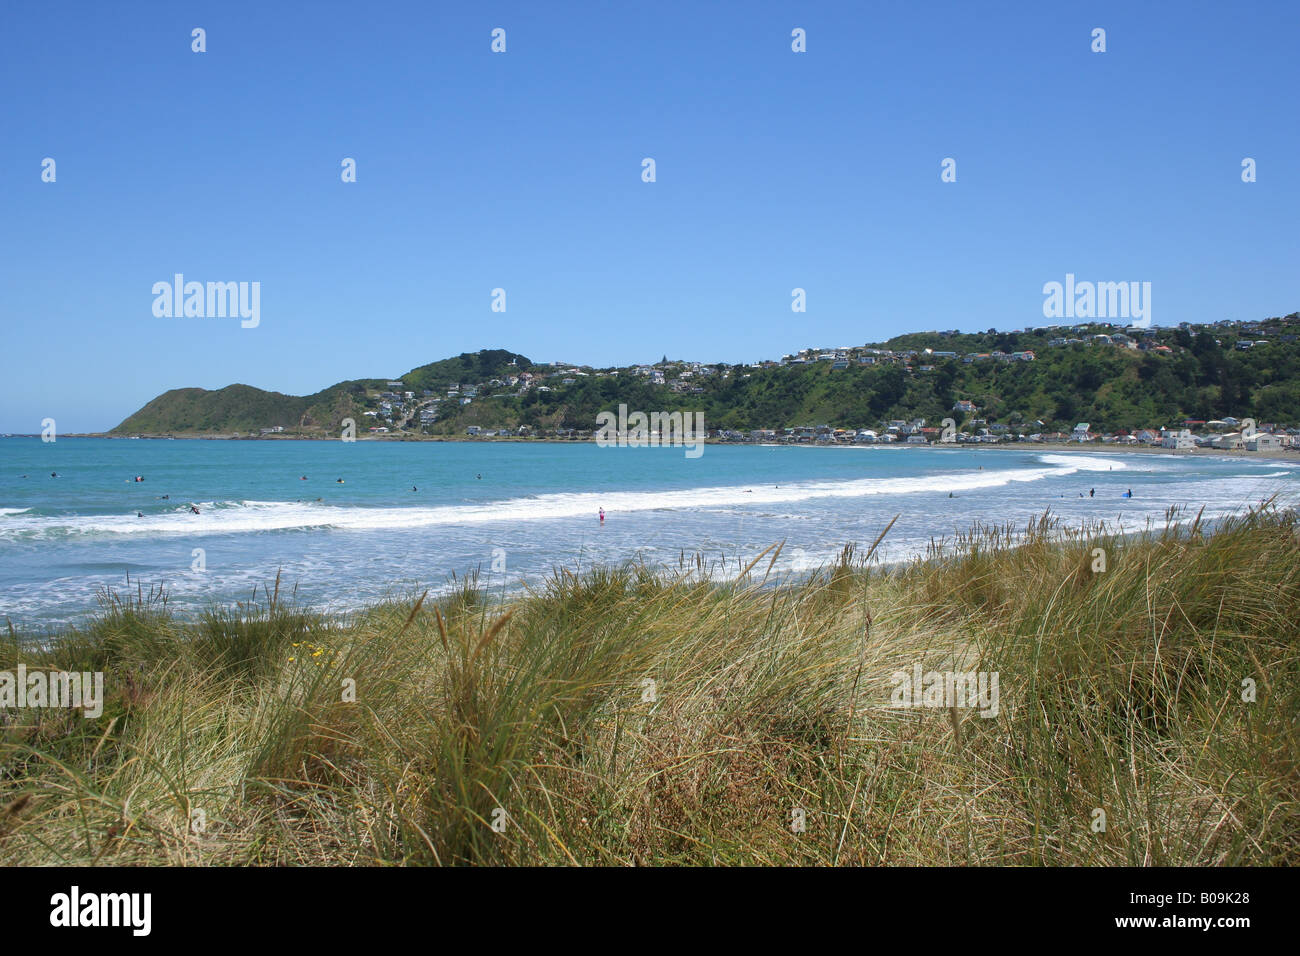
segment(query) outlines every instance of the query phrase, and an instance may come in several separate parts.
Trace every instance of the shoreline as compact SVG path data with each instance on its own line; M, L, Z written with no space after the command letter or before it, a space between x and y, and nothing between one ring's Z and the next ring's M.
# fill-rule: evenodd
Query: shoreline
M561 561L492 586L482 563L450 571L440 582L390 581L382 596L373 595L361 601L332 607L310 599L292 602L297 609L339 626L349 626L358 617L395 604L413 604L421 592L435 603L452 598L469 585L507 605L518 603L564 574L618 573L636 562L632 558L582 565L581 556L572 570ZM1140 527L1089 520L1074 527L1047 502L1042 518L1051 515L1052 530L1034 526L1034 520L999 540L999 547L1008 555L1035 541L1057 548L1066 548L1080 538L1105 538L1124 543L1141 543L1172 535L1178 538L1190 529L1199 529L1201 536L1212 536L1232 522L1248 519L1257 509L1247 504L1235 510L1202 517L1208 505L1183 509L1160 523ZM785 567L767 566L764 559L775 550L777 556L786 552L785 541L774 541L756 554L725 556L720 563L698 548L695 553L703 562L685 573L669 564L647 568L650 578L662 586L687 579L716 588L732 587L753 573L755 566L768 568L759 587L766 591L798 588L836 568L836 560L829 557L815 564ZM963 536L981 534L988 526L976 520L968 523L964 531L934 540L943 547L942 553L915 552L889 557L882 554L863 568L873 574L896 575L971 557L962 542ZM14 623L8 616L0 615L0 621L12 627L19 641L38 646L83 627L102 616L103 604L96 599L75 613L75 621L66 620ZM177 622L193 624L211 612L236 612L245 602L232 594L187 604L168 595L166 603L169 615ZM297 592L302 580L282 581L278 572L274 579L277 592ZM107 587L103 594L130 598L131 581L129 575L124 588ZM146 584L152 594L156 586L160 598L167 590L163 581ZM836 550L862 547L866 541L844 541ZM741 564L748 564L750 572L740 573ZM880 540L887 539L892 521ZM1281 506L1281 514L1293 510Z
M943 443L937 442L921 445L898 442L872 444L809 442L736 442L708 438L699 440L703 445L744 447L938 449L942 450L1019 451L1044 451L1073 454L1156 454L1187 458L1210 457L1300 461L1300 447L1259 450L1233 449L1207 449L1179 450L1150 445L1122 446L1111 444L1067 442ZM357 436L355 442L418 442L482 444L498 443L595 444L594 439L520 436L372 436ZM67 433L62 438L165 441L242 441L341 442L342 438L292 435L240 436L217 434L170 436L151 435L123 436L100 433ZM38 434L25 435L11 434L2 437L19 438L39 438Z

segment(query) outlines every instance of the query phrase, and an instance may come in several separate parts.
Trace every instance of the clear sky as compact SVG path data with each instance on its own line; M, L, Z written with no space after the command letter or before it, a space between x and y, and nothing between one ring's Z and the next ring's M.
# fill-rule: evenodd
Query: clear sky
M620 365L669 357L749 362L804 347L857 344L912 330L1043 325L1043 283L1065 279L1151 282L1154 324L1282 315L1300 308L1299 3L801 3L787 2L255 3L223 2L5 3L0 16L0 431L35 432L52 416L61 432L107 429L166 388L244 383L301 395L354 376L390 376L461 351L506 347L538 360ZM245 329L236 318L156 318L152 286L180 272L189 280L260 282L260 325ZM806 289L807 313L791 312L792 288ZM1242 183L1242 158L1257 161L1257 183ZM356 159L357 183L341 182L343 158ZM806 29L807 53L791 51L793 28ZM941 161L955 159L957 182L941 182ZM492 53L492 29L506 30L506 53ZM207 52L192 52L192 28L205 29ZM506 312L491 311L492 289L506 289ZM641 181L644 157L656 160L656 182ZM1106 53L1091 52L1096 27L1106 29ZM55 183L41 181L44 158L55 159Z

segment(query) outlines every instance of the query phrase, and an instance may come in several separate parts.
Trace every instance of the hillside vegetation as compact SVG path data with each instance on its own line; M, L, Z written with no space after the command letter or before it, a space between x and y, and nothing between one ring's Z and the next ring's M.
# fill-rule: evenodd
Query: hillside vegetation
M382 384L374 380L359 380L339 384L305 397L287 395L238 384L215 390L196 388L173 389L160 395L113 429L109 434L163 434L255 432L261 428L281 427L293 431L335 431L338 421L350 414L359 414L365 396Z
M536 366L525 357L505 350L483 350L421 366L400 377L402 388L416 397L404 400L405 413L382 413L380 393L387 387L384 379L344 382L304 399L235 385L215 392L184 388L165 393L112 430L111 434L204 434L242 432L279 425L293 434L335 436L349 416L361 427L380 425L404 435L463 435L468 427L590 430L599 412L623 405L642 411L703 411L707 427L740 430L822 425L871 429L891 420L983 419L1032 432L1068 431L1083 420L1098 431L1131 430L1234 417L1284 425L1300 424L1300 315L1241 326L1165 329L1141 338L1150 351L1094 343L1057 345L1060 331L973 334L917 333L856 350L846 369L815 360L800 364L711 365L664 359L653 367L664 376L661 385L631 369ZM1033 351L1033 361L1000 361L989 354ZM470 401L446 393L453 385L478 387ZM957 400L973 401L977 412L953 414ZM507 382L525 371L535 376L529 385ZM436 408L436 420L421 422L416 411ZM889 353L862 364L872 347ZM966 354L984 356L968 364ZM1103 331L1098 325L1079 335Z

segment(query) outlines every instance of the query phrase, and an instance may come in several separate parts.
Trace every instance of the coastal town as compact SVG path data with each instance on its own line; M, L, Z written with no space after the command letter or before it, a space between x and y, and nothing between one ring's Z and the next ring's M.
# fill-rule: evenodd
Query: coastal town
M1206 325L1183 324L1174 328L1142 328L1097 322L1068 326L1041 326L1002 334L1007 338L1034 340L1034 348L965 351L958 348L858 346L811 348L741 366L678 360L605 369L559 362L522 368L513 362L499 374L478 382L453 381L416 391L405 380L391 380L362 397L360 433L373 438L440 437L447 439L517 439L590 440L596 428L484 421L468 414L474 405L491 408L492 399L556 401L592 380L629 380L680 400L706 395L736 381L774 370L819 366L833 374L855 368L892 368L919 381L939 377L945 366L1012 365L1037 362L1045 352L1060 350L1109 350L1170 360L1189 349L1193 336L1212 336L1215 346L1238 352L1294 347L1300 333L1300 321L1293 315L1280 319L1246 322L1224 321ZM959 397L938 416L882 418L868 427L853 427L832 421L768 422L757 428L708 427L707 439L722 443L900 445L1025 443L1159 448L1182 452L1203 449L1240 452L1300 450L1300 428L1296 422L1257 421L1248 417L1186 418L1106 428L1085 421L1061 422L1009 414L991 414L973 397ZM906 337L937 339L939 343L971 337L952 329ZM458 422L455 432L445 426L449 420ZM267 427L262 436L279 433ZM458 424L469 417L481 420Z

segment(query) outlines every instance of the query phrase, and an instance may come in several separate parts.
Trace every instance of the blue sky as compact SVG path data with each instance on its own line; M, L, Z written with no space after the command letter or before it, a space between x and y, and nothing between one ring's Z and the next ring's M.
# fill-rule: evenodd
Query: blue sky
M1043 284L1074 272L1082 281L1150 281L1155 324L1281 315L1300 308L1300 137L1296 123L1299 4L1097 3L383 3L225 3L9 4L0 15L0 333L0 431L36 432L52 416L62 432L107 429L166 388L244 383L302 395L350 377L395 375L434 359L487 347L511 348L535 359L618 365L669 356L747 362L807 346L857 344L912 330L1042 325ZM245 330L235 318L155 318L151 286L180 272L189 280L261 282L261 324ZM342 158L356 158L357 183L340 182ZM792 288L807 290L807 313L791 313ZM1258 182L1241 182L1242 158L1257 160ZM807 53L791 52L792 28L807 30ZM192 28L206 29L207 53L191 52ZM957 182L940 182L943 158L957 160ZM1090 51L1093 27L1106 29L1107 52ZM655 158L657 182L641 182L642 158ZM491 312L491 291L506 289L507 312ZM56 159L57 182L41 182L43 158ZM490 52L495 27L506 29L506 53Z

